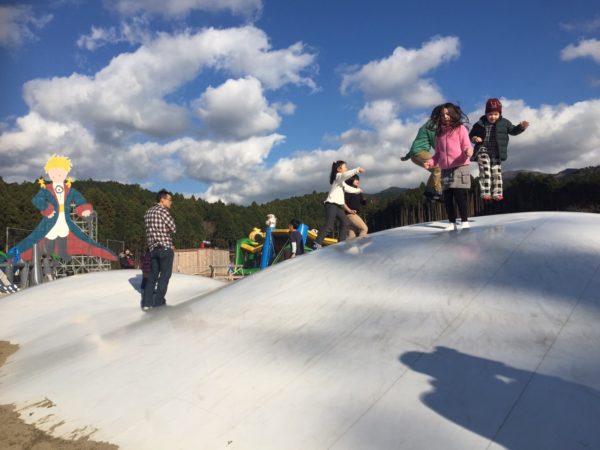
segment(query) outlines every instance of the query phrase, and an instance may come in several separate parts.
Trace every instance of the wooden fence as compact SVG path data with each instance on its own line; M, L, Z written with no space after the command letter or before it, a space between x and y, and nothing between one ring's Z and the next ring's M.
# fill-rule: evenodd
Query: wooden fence
M229 252L226 250L210 249L175 249L174 256L173 271L179 273L208 276L211 277L227 277L229 268Z

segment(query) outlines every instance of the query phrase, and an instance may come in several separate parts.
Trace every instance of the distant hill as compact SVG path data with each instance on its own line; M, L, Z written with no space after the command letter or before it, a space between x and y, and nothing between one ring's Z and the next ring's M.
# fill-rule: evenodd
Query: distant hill
M408 188L390 187L386 189L377 193L369 194L364 194L364 197L368 199L384 199L396 197L401 194L408 190Z
M550 175L555 177L559 179L567 179L571 177L579 175L585 171L587 172L591 169L595 171L600 171L600 166L595 166L597 167L581 168L582 169L568 168L555 174L550 174L542 172L537 171L519 170L503 172L503 180L508 181L514 179L517 175L524 174L530 174L539 176L543 176Z
M589 174L590 172L600 172L600 166L594 166L590 167L577 169L573 168L568 168L555 174L549 174L544 172L527 170L516 170L503 172L503 179L505 182L509 182L516 178L519 175L552 176L562 181L569 180L569 179L585 173ZM405 193L409 190L415 188L403 188L393 186L376 193L364 194L364 197L369 200L391 200Z
M297 218L317 229L323 225L323 202L327 193L314 193L283 199L277 199L261 204L254 202L247 206L217 202L213 203L175 193L171 212L177 224L176 247L181 248L197 248L202 241L208 240L220 248L228 248L255 227L263 227L267 213L275 214L284 227L293 218ZM561 210L593 212L600 213L600 166L577 169L566 169L556 174L520 170L506 172L505 201L487 204L477 203L479 184L474 182L470 194L478 215L528 211ZM144 213L155 201L154 193L138 185L126 184L111 181L77 180L76 187L94 207L97 213L98 242L114 244L116 253L127 247L136 254L142 254L145 246ZM445 215L440 204L430 204L422 197L423 183L411 188L390 187L377 193L365 194L368 202L364 210L370 231L376 231L409 224L444 219ZM9 249L26 236L38 223L40 214L31 201L40 188L36 182L6 183L0 176L0 197L3 201L0 217L0 230L7 233L5 243Z
M584 171L588 171L590 169L576 169L570 168L562 171L554 175L559 178L569 178L569 177L578 175ZM600 167L593 168L597 171L600 170Z
M507 171L502 174L504 181L509 181L515 178L517 175L528 174L539 176L545 176L550 175L563 180L577 175L585 171L589 171L590 168L575 169L573 168L568 168L556 174L549 174L544 172L527 170L521 170ZM402 188L393 186L379 192L370 194L364 194L364 197L368 199L386 199L395 198L412 188ZM600 171L600 166L599 166L591 168Z
M521 170L513 170L515 171L510 171L502 172L502 177L504 181L508 181L513 179L517 176L523 174L542 175L546 175L545 173L537 171Z

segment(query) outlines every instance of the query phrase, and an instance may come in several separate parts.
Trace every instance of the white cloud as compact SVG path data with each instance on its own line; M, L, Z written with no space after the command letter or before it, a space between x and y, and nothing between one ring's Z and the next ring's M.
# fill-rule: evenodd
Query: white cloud
M185 16L194 11L218 11L227 10L234 14L247 17L258 16L262 9L262 0L171 0L167 1L161 0L105 0L106 5L124 15L132 15L142 13L180 18Z
M110 64L93 76L74 74L68 77L32 80L24 85L24 98L31 109L49 120L62 121L78 121L94 129L99 137L139 132L161 137L172 136L185 131L189 126L189 113L187 106L168 102L165 98L189 82L198 78L204 68L212 68L238 75L253 77L268 89L277 89L286 84L315 86L313 80L301 74L313 64L315 56L304 52L302 44L296 44L287 49L273 51L264 32L252 26L224 30L206 29L194 34L162 35L131 53L124 53L114 58ZM267 108L262 111L272 119L279 116ZM247 129L232 133L233 137L248 134Z
M75 73L67 77L31 80L24 85L24 98L29 108L29 114L16 120L14 126L4 127L0 135L0 163L3 178L14 182L39 176L45 159L53 152L75 156L77 168L75 176L130 181L139 179L176 180L187 177L206 182L231 177L238 172L250 172L261 166L272 147L283 140L283 136L272 133L281 123L280 114L293 114L294 104L286 102L269 105L265 92L290 84L314 86L312 79L301 73L310 69L316 56L305 52L301 43L287 49L273 50L264 32L252 26L221 30L207 29L194 33L162 34L132 52L118 55L105 67L94 75L88 76ZM202 74L205 69L212 69L212 74L242 76L206 90L201 99L203 121L194 120L189 103L177 103L177 91L191 81L202 86ZM220 134L212 139L198 140L198 136L207 136L216 131Z
M375 127L379 127L382 125L388 124L396 118L398 108L396 104L389 100L378 100L376 101L367 103L359 113L359 118L364 122Z
M186 168L187 176L196 177L200 174L200 179L212 182L222 182L226 180L248 180L248 175L261 168L264 161L273 147L284 140L283 135L273 134L268 136L256 137L251 137L243 141L228 142L224 141L216 142L206 141L192 142L182 150L181 156Z
M229 80L217 88L209 87L196 103L198 109L197 113L205 122L209 130L221 135L243 138L259 134L271 132L279 127L281 119L274 107L269 106L267 101L263 94L260 81L253 77L248 77L243 79Z
M15 48L22 46L27 42L36 40L35 31L41 29L49 23L53 17L51 14L45 14L35 15L31 6L27 5L21 5L17 6L0 6L0 47Z
M593 59L596 63L600 64L600 40L594 39L588 39L586 40L582 40L576 45L569 45L561 51L561 59L565 61L570 61L577 58L589 57Z
M117 35L116 27L104 28L92 26L92 28L89 34L81 36L77 41L77 46L92 51L97 49L108 43L116 43L120 41L120 39Z
M58 121L80 122L95 129L100 135L111 135L120 130L128 132L137 131L158 136L167 136L185 130L187 123L187 113L183 107L165 102L162 97L169 91L161 92L157 86L157 93L150 90L158 80L148 79L133 73L134 68L124 63L118 67L110 67L92 77L76 74L63 78L29 81L24 86L24 98L29 107L47 119Z
M81 36L77 41L77 47L93 51L107 44L115 44L125 42L131 45L135 45L141 43L150 42L152 35L149 28L149 23L146 17L143 16L139 17L135 17L128 21L126 20L122 21L118 29L114 27L105 28L92 26L89 34Z
M440 65L458 57L459 53L459 39L455 37L436 37L422 45L421 49L406 49L402 47L397 47L391 56L377 61L372 61L362 67L354 69L343 75L341 90L343 94L353 90L362 91L368 100L394 100L401 109L428 107L442 102L443 96L432 79L422 78L427 74Z
M92 134L78 123L63 123L45 119L34 111L27 115L17 119L17 127L13 130L4 131L0 136L0 165L3 179L11 181L19 181L36 178L42 174L44 164L53 153L68 154L76 161L81 173L86 173L86 176L98 175L98 179L108 179L109 171L102 173L101 167L109 167L110 159L96 157L105 153L103 148L97 144Z
M293 195L301 195L311 192L315 189L319 191L325 190L323 177L326 171L328 177L331 162L336 152L324 150L317 150L309 152L303 152L293 157L281 158L271 168L262 168L258 171L252 171L242 172L243 178L234 180L224 180L220 182L213 183L207 191L198 195L209 201L224 200L222 201L244 204L254 201L261 202L278 198L286 198Z
M287 102L281 103L282 102L277 102L273 104L273 106L278 112L284 115L292 115L295 113L296 109L296 105L291 102Z
M150 142L135 144L126 149L118 157L118 167L126 170L120 177L146 178L147 174L159 172L162 178L169 181L175 181L183 177L187 177L201 181L205 183L242 182L261 167L273 147L284 140L284 136L277 134L272 134L267 136L253 137L237 141L195 140L187 137L175 140L165 144Z
M580 31L592 32L600 28L600 17L587 21L581 22L571 22L561 23L560 25L564 30L582 32Z
M243 75L247 73L259 79L268 89L277 89L286 84L305 85L316 91L317 86L312 78L300 75L305 71L312 70L316 55L306 52L303 43L299 42L292 45L286 49L270 51L270 46L265 34L252 27L245 28L251 30L246 37L250 41L235 42L239 47L237 51L231 50L217 63L217 67L226 67L236 75ZM212 45L221 46L221 43L211 42Z

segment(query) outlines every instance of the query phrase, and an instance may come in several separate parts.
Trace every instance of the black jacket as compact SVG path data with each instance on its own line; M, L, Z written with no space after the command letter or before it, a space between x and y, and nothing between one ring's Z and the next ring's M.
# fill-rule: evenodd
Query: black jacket
M364 198L362 193L355 194L351 193L345 192L345 202L348 207L358 212L362 205L366 205L367 202Z
M498 121L494 124L499 154L501 161L505 161L507 158L507 150L509 139L509 135L517 135L526 130L520 124L514 125L507 119L500 117ZM483 140L485 137L485 124L487 121L485 114L479 120L473 127L469 134L470 139L476 136L481 138ZM471 160L475 160L482 144L475 144L474 153Z

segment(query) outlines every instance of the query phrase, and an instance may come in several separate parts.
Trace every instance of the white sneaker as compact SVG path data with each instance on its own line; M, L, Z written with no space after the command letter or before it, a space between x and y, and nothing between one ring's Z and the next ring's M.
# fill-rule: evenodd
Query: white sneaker
M467 220L467 222L462 222L461 225L461 229L470 229L470 224Z
M449 223L445 228L444 230L447 231L455 231L457 230L457 226L456 223Z

